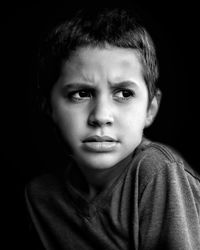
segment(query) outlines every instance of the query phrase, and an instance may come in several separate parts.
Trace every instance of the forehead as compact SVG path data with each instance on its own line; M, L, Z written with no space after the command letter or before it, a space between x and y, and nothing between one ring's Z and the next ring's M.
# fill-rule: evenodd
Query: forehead
M131 77L135 76L136 77L142 77L142 66L139 55L137 50L127 48L121 48L108 46L104 48L94 47L96 48L90 47L82 47L77 49L63 65L62 70L62 74L68 77L87 77L91 78L97 76L106 77L110 79L111 81L114 80L118 81L118 78Z

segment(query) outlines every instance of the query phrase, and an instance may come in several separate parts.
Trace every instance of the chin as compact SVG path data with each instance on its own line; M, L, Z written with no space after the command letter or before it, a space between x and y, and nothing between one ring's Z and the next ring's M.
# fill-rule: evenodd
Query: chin
M121 160L115 159L111 156L105 155L99 155L92 157L87 157L87 159L80 159L78 163L81 166L79 167L91 169L98 170L108 169L111 168L119 162Z

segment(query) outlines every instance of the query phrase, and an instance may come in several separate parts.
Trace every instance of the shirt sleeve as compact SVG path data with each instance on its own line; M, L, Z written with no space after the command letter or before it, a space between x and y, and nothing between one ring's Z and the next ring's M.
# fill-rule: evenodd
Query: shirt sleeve
M45 249L42 244L39 238L39 236L35 229L30 213L34 217L33 212L29 212L32 210L31 204L29 200L27 189L26 187L25 191L25 195L26 209L26 229L27 227L26 236L26 249L31 250L45 250Z
M164 167L155 172L145 186L140 196L139 205L139 249L144 250L158 249L181 250L195 250L200 249L200 185L199 180L186 171L184 169L183 162L177 163L166 162Z

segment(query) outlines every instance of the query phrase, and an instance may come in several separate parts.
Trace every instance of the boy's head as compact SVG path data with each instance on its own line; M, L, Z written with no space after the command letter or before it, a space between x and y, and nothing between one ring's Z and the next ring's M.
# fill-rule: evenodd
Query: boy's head
M158 103L155 84L158 76L158 71L154 46L147 32L131 17L126 12L119 10L104 11L97 15L81 13L73 19L59 26L48 41L47 54L43 58L42 85L46 100L49 104L51 115L61 132L65 141L71 149L75 159L81 167L85 166L96 169L109 168L115 165L129 154L134 151L141 141L143 133L143 129L151 124L158 110Z
M90 46L102 48L108 45L121 48L128 48L137 50L143 67L143 76L148 90L149 104L157 91L156 84L159 74L158 63L155 48L152 40L146 29L140 24L134 12L121 9L108 9L104 8L97 11L91 10L80 10L75 16L59 25L50 34L44 43L40 52L39 73L39 87L45 104L49 104L52 87L57 80L59 76L62 65L77 48Z

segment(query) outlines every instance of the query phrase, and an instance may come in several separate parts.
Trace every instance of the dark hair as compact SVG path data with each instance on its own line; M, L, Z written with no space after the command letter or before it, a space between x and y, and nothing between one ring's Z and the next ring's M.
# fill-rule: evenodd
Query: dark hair
M122 48L129 48L136 49L140 56L143 67L143 74L148 90L150 103L156 92L156 82L159 76L155 47L149 34L145 28L138 21L136 15L132 11L116 8L111 10L107 8L104 8L97 11L91 10L79 10L76 15L70 19L62 23L53 30L45 41L40 51L39 70L38 78L39 86L42 96L48 103L50 96L52 87L56 81L58 79L63 61L68 59L72 52L76 50L77 48L86 46L97 47L104 47L107 45L116 46Z

